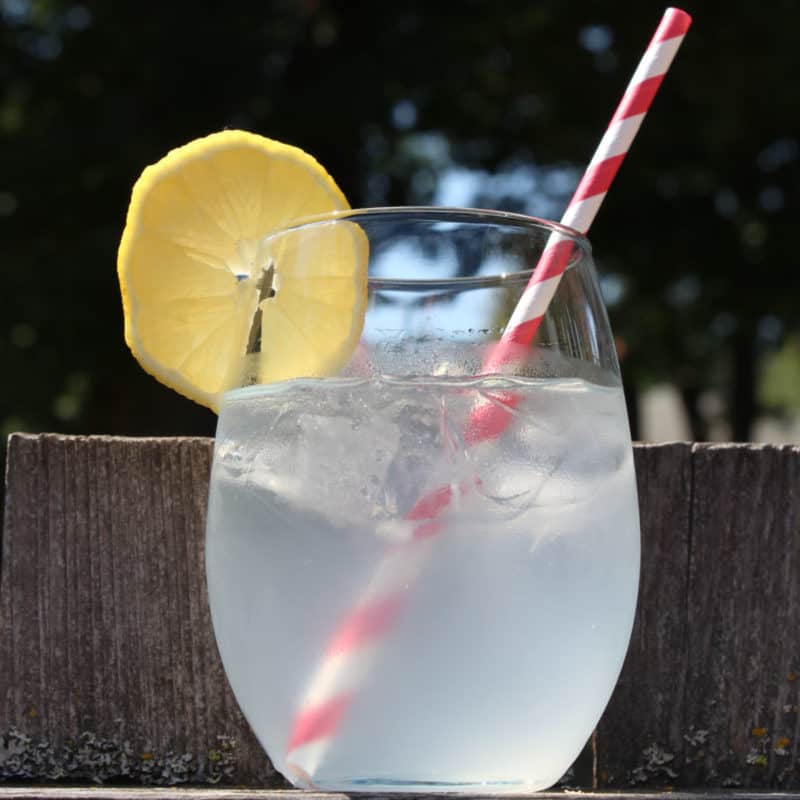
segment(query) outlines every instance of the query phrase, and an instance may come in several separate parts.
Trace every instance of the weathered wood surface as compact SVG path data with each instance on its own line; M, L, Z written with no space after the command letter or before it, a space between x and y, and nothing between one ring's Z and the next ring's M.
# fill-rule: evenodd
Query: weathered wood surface
M643 535L642 581L637 618L626 663L615 693L599 727L597 750L599 785L634 784L733 787L800 787L800 538L800 447L677 444L636 448Z
M208 439L115 439L106 437L12 436L8 444L6 509L0 593L0 743L0 777L119 780L128 779L146 783L213 782L227 778L249 784L282 785L245 722L228 687L216 649L206 597L203 553L205 513L212 444Z
M689 564L688 625L688 667L684 734L697 740L685 744L684 755L693 774L717 775L749 785L800 785L800 571L800 448L699 448L694 457L692 556Z
M637 615L625 665L610 703L602 718L595 738L597 753L597 782L601 785L628 785L632 783L672 783L675 765L653 763L649 747L676 754L684 732L684 697L687 661L685 644L687 635L686 605L690 535L690 503L692 483L692 446L688 444L669 444L654 446L637 446L635 458L642 530L642 567Z
M14 435L9 442L5 527L0 577L0 779L39 781L51 778L160 784L218 782L261 787L283 786L246 725L227 686L217 654L206 603L203 558L203 533L211 442L204 439L135 439ZM636 447L643 535L642 586L631 648L616 691L593 740L595 784L610 788L683 786L724 788L726 798L738 787L800 788L800 448L674 444ZM578 769L569 784L590 788L593 779Z

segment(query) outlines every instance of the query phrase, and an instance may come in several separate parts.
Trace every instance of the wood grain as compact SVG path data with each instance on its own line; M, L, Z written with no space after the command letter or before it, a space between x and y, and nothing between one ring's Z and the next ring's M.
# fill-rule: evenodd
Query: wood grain
M629 650L615 691L598 728L596 739L597 783L603 786L622 786L674 780L673 762L682 753L686 654L686 597L688 577L692 447L688 444L677 444L636 446L635 456L642 534L642 548L639 602Z
M800 447L745 445L662 445L636 449L642 525L643 553L639 608L626 664L596 737L597 785L705 786L729 789L737 787L769 787L792 789L800 787L798 707L800 703Z
M9 440L5 526L0 587L0 641L10 644L0 649L0 778L127 779L150 783L237 781L255 785L283 785L246 724L229 689L216 649L207 604L203 554L204 529L211 446L208 439L129 439L14 435Z
M798 704L800 700L800 448L791 446L695 446L692 512L692 539L688 604L688 672L685 728L689 736L704 732L688 757L687 779L696 784L800 787Z
M256 787L284 787L246 724L227 685L217 653L207 606L203 558L204 528L211 441L206 439L139 439L14 435L9 441L5 519L0 574L0 780L153 784L224 783ZM733 797L737 787L800 788L800 448L672 444L635 447L642 527L642 575L639 604L630 650L617 688L595 736L589 762L575 771L572 787L714 787Z

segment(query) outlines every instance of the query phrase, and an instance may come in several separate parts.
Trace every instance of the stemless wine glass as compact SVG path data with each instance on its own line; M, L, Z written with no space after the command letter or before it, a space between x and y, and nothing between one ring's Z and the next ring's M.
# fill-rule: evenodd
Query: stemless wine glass
M461 209L404 208L356 210L314 219L265 237L262 248L278 278L287 259L319 258L338 245L344 225L369 244L368 305L360 342L340 374L259 385L246 378L222 400L216 438L207 529L207 576L213 623L224 667L243 712L277 769L298 785L334 790L523 792L546 788L560 779L588 739L612 692L629 640L638 589L639 524L630 435L614 346L587 239L554 223L520 215ZM520 349L501 374L486 374L483 368L553 232L573 242L569 262L532 345ZM501 431L485 436L474 430L475 409L499 409L507 419Z

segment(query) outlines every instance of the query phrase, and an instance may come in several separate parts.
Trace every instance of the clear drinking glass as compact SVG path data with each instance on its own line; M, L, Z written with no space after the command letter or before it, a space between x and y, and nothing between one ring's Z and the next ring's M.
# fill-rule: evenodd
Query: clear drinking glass
M278 770L298 785L334 790L526 792L556 783L585 744L609 699L623 661L634 616L639 572L639 524L630 435L614 346L587 239L554 223L506 213L452 209L360 209L313 220L266 237L266 252L318 255L342 226L359 226L369 244L369 299L361 342L339 376L240 387L226 394L220 409L211 482L207 534L207 575L213 623L226 673L247 719ZM571 259L531 346L523 348L503 374L484 374L482 363L495 346L552 232L572 240ZM475 418L486 410L504 417L503 429L490 436L476 432Z

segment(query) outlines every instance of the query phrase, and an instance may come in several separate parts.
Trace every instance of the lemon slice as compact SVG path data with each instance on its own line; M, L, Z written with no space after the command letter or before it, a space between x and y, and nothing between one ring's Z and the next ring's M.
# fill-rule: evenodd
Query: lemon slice
M217 410L221 393L246 382L265 382L333 374L346 362L358 343L366 308L367 240L358 225L343 221L313 225L304 233L268 236L303 217L349 208L346 199L324 168L303 150L246 132L229 130L198 139L176 149L144 171L134 187L118 255L118 271L124 311L126 342L141 365L160 381L197 402Z

